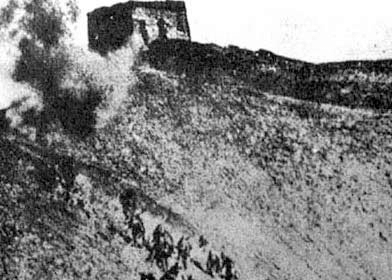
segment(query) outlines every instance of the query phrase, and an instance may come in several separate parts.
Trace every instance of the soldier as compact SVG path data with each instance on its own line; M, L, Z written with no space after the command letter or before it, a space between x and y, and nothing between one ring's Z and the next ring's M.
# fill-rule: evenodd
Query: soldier
M162 225L159 225L154 229L152 238L151 245L148 246L150 253L147 259L147 260L152 261L156 259L156 255L159 251L160 244L161 240L161 236L163 235L163 229Z
M221 273L222 269L222 262L220 258L217 254L214 254L213 265L214 268L216 273L219 274Z
M206 266L206 270L209 275L213 276L213 269L212 271L213 263L213 259L211 249L208 254L208 256Z
M145 229L141 218L139 214L136 214L133 218L130 225L132 233L133 244L140 248L145 244Z
M147 260L155 260L159 268L166 272L168 266L168 259L172 254L174 250L173 244L173 240L171 236L168 231L163 229L162 225L158 225L153 233L153 237L152 244L150 247L150 254Z
M179 273L179 265L177 261L166 273L165 271L164 275L159 279L162 280L176 280L177 277Z
M162 244L160 253L161 257L160 260L163 265L163 271L166 271L168 267L168 259L171 257L174 250L174 244L173 239L169 232L166 230L164 230L162 238Z
M199 238L199 248L201 248L205 247L208 243L208 242L204 237L202 234Z
M158 27L159 34L158 36L159 40L167 40L167 32L166 25L167 25L164 19L162 18L160 18L157 23Z
M126 220L128 220L128 221L132 218L133 214L133 213L137 207L136 202L136 194L134 190L130 189L120 195L120 203L121 203L123 208L123 212L125 216Z
M147 46L149 43L149 36L146 28L146 24L145 20L141 20L139 23L139 30L143 39L144 44Z
M218 274L220 273L222 268L221 266L221 262L219 256L214 253L210 252L212 251L210 249L208 256L206 268L207 269L207 273L211 275L212 277L216 274Z
M162 224L158 225L155 229L153 233L153 243L159 243L164 231L162 225L160 225Z
M234 265L233 261L222 253L221 252L221 256L223 264L222 267L224 270L223 278L226 280L237 280L238 278L238 274L234 269Z
M182 262L182 268L186 270L187 268L187 260L190 256L190 252L192 249L192 247L189 241L189 237L188 236L185 240L183 235L177 244L177 248L178 254L177 259L181 264Z

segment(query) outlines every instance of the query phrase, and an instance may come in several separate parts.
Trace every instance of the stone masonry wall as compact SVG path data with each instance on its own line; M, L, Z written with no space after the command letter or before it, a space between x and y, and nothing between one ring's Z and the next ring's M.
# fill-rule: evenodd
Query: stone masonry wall
M88 25L89 47L103 54L119 48L124 45L135 32L139 32L146 45L157 39L177 39L190 40L190 32L186 10L185 3L180 1L160 2L156 1L146 2L129 1L131 2L117 4L111 7L103 7L95 10L88 14Z
M159 30L158 23L159 19L163 19L165 23L166 31L166 35L168 39L180 39L189 40L190 38L189 33L185 30L181 30L182 22L178 19L182 17L176 12L166 10L148 9L140 7L133 10L133 18L134 22L139 22L144 21L146 25L146 29L148 34L148 44L155 40L159 38ZM134 23L134 30L137 30Z

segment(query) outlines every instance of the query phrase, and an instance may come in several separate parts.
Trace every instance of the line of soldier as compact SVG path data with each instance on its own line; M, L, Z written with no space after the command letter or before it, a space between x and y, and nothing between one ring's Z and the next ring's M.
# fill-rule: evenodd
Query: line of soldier
M192 249L189 238L182 236L175 246L173 238L171 235L162 225L158 225L154 230L152 236L152 240L146 240L145 235L145 228L139 212L137 210L132 214L126 213L127 223L131 231L132 239L126 238L129 243L133 241L133 245L140 248L145 247L149 252L147 259L147 261L155 262L156 264L165 274L159 280L175 280L178 275L180 270L187 270L190 257L190 253ZM205 269L200 265L196 264L194 260L191 261L204 272L208 274L212 277L218 276L226 280L234 280L238 279L238 275L234 268L234 263L230 258L221 253L220 256L210 250L209 252ZM201 236L199 240L199 247L201 248L207 245L208 242ZM175 264L169 268L169 260L174 256L175 250L176 252ZM151 280L153 275L147 274L141 275L141 279Z
M207 260L206 269L207 273L212 277L219 276L224 279L227 280L238 280L239 278L238 273L234 268L234 262L222 252L221 252L220 256L214 253L210 250L208 256Z

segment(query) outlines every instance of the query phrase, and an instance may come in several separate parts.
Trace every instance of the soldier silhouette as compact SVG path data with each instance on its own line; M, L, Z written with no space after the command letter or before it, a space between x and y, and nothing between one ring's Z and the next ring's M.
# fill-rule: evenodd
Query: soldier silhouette
M175 263L171 268L164 273L164 275L159 279L162 280L176 280L179 273L179 264L177 263Z
M192 249L192 247L189 241L189 237L185 238L184 237L183 235L179 241L178 240L177 246L177 250L178 254L177 259L182 265L182 268L186 270L187 268L187 261L190 256L190 252Z
M161 237L163 234L163 229L162 225L158 225L154 230L152 236L152 240L150 245L148 247L150 248L148 248L150 252L149 256L147 258L148 261L154 261L159 250L160 245L160 241Z
M153 261L155 260L158 267L163 271L167 271L168 267L168 260L171 256L173 252L174 248L173 243L173 239L167 230L163 229L162 225L158 225L153 232L153 236L152 243L150 247L150 254L147 259Z
M221 253L222 263L223 263L222 268L224 269L223 278L223 279L228 280L238 280L238 274L235 270L233 261L228 257Z
M207 244L208 246L208 241L205 239L203 235L202 234L199 238L199 248L202 248L206 246Z
M210 252L212 251L210 249L208 256L206 267L207 271L207 273L213 277L216 274L222 273L221 272L222 267L221 262L219 256L214 253Z
M159 34L158 37L159 40L167 40L167 28L166 30L167 25L164 19L162 18L160 18L157 23L158 27Z
M139 214L135 214L132 220L131 221L131 225L130 223L132 233L132 237L134 245L138 247L142 247L144 245L145 241L145 230L143 222Z
M166 271L168 268L168 259L172 256L174 249L173 239L169 232L166 230L164 230L162 238L161 246L160 251L160 255L161 257L159 261L161 262L163 271Z
M139 30L143 39L145 45L147 46L149 42L149 37L146 27L146 22L143 20L141 20L139 24Z

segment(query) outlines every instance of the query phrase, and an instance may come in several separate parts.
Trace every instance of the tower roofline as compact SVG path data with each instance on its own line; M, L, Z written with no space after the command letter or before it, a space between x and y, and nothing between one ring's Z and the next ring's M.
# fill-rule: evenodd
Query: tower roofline
M110 6L106 6L98 8L89 13L88 14L100 12L104 13L114 9L130 9L141 8L154 9L174 11L180 12L186 10L186 6L184 1L130 1L128 2L120 3Z

